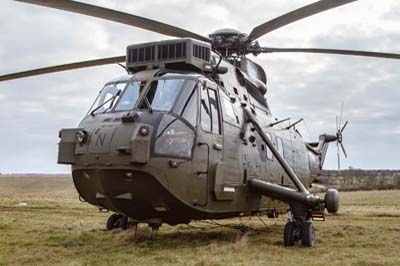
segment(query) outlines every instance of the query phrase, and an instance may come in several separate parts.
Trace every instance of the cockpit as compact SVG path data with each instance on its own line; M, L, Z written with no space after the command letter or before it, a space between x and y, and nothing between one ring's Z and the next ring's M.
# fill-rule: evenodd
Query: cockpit
M128 130L127 124L123 125L109 124L109 121L121 121L125 123L123 118L135 114L137 125L142 124L153 128L152 138L155 142L151 153L155 156L173 156L177 158L191 158L198 118L198 107L199 97L198 84L202 84L200 80L201 75L195 74L194 75L169 73L155 75L155 70L150 76L148 71L143 71L143 75L139 74L117 79L107 83L99 93L92 106L80 126L93 134L96 134L96 128L102 128L101 131L106 129L101 125L105 123L113 127L121 127L121 130ZM118 129L112 138L118 138L115 134L119 134ZM98 121L95 123L90 123L93 121ZM125 141L129 141L128 137ZM110 138L110 146L112 142Z
M196 110L188 110L185 114L184 110L188 105L188 109L193 109L197 102L193 99L194 103L188 104L189 97L193 94L197 83L194 79L190 79L178 77L163 77L150 80L138 80L135 76L131 76L131 78L118 80L107 83L100 92L87 114L93 116L101 114L146 109L167 112L173 112L178 115L184 115L194 126L193 114L195 118Z

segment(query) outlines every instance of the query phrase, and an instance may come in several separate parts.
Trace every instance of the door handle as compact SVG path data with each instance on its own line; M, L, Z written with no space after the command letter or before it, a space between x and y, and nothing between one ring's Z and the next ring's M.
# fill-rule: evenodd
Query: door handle
M213 145L213 149L218 150L222 150L223 147L222 144L214 143Z

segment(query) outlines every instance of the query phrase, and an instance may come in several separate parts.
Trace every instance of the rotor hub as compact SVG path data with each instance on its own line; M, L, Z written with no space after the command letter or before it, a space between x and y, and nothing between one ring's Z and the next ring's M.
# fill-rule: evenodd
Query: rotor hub
M219 52L224 55L230 55L234 54L239 55L243 55L247 53L248 48L260 47L257 41L252 42L248 44L248 36L247 34L234 29L229 29L225 28L227 29L222 29L214 31L213 33L209 34L209 38L211 39L212 47Z

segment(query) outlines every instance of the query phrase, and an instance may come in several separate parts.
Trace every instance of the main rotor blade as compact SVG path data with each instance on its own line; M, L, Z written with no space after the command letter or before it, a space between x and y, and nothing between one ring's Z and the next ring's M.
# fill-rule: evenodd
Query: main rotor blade
M22 2L39 5L48 7L95 17L128 25L144 29L166 35L170 36L183 38L184 37L188 37L207 42L212 42L209 38L197 34L174 26L142 17L118 11L97 6L70 0L15 0Z
M365 51L349 50L333 49L311 48L270 48L266 47L264 48L260 48L260 50L254 50L257 54L257 51L265 53L288 52L314 53L324 54L347 55L357 56L370 57L382 58L391 59L400 59L400 54L390 53L373 52ZM250 52L253 52L251 49Z
M295 10L285 14L267 22L256 27L252 30L248 37L248 43L270 32L294 22L316 14L320 13L324 11L344 5L358 0L321 0L311 4Z
M69 70L83 68L96 66L110 64L114 64L126 61L126 56L117 56L119 57L114 57L85 61L66 64L48 67L15 73L9 74L4 75L0 76L0 82L8 80L16 79L33 76L51 73Z

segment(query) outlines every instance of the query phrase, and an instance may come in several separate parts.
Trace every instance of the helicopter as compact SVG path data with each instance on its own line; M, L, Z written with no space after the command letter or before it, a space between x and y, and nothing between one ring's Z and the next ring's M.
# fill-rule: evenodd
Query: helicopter
M284 230L284 246L293 246L299 241L310 247L316 243L312 220L325 220L325 211L336 213L339 207L339 196L336 190L328 190L323 198L311 194L307 188L321 172L329 143L336 142L346 155L342 142L342 134L348 123L338 126L336 134L322 134L317 142L305 142L295 127L300 120L288 126L283 125L286 119L276 121L273 117L267 101L267 78L263 68L246 56L265 53L296 52L351 55L399 59L400 55L396 54L331 49L279 48L262 47L257 41L261 36L298 20L352 2L322 0L283 15L256 27L248 34L232 29L218 30L206 37L167 24L117 11L74 1L27 0L19 1L78 13L134 26L177 38L165 41L128 45L125 55L50 67L0 76L0 81L98 65L122 63L129 74L107 82L77 128L61 129L60 135L58 163L72 165L73 180L81 200L105 210L113 211L106 224L107 229L124 228L141 223L147 223L155 230L164 223L172 225L187 223L193 220L219 219L264 213L272 217L288 212L288 221Z

